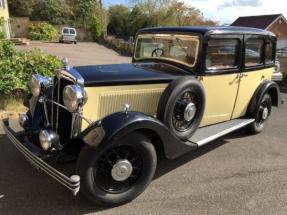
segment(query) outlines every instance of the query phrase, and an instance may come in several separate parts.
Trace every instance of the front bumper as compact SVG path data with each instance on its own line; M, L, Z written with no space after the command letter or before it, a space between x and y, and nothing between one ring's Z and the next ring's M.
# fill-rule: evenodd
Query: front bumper
M5 119L3 121L3 127L8 137L14 145L25 157L32 165L41 170L67 188L76 196L80 189L80 178L78 175L74 175L70 177L67 176L60 172L33 153L33 152L26 147L25 144L21 143L19 137L24 135L22 135L14 132L9 126L9 120Z

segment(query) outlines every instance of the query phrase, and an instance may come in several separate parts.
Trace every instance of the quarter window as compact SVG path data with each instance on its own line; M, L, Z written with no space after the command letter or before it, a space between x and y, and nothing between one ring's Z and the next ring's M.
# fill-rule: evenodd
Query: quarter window
M260 39L249 39L246 41L245 48L245 66L248 67L255 66L263 64L263 57L262 59L263 47L264 41Z
M206 68L209 70L228 69L232 68L236 68L238 67L238 63L237 59L240 42L236 39L213 39L208 42L208 44L206 58Z
M269 64L274 62L274 44L270 41L268 41L265 46L265 63L268 64Z

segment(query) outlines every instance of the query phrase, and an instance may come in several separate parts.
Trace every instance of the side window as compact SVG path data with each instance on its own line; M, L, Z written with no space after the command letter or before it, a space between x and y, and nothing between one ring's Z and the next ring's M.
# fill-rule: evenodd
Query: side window
M266 45L265 46L265 63L267 64L274 63L274 45L271 41L267 41Z
M238 66L238 61L237 59L239 51L240 45L240 41L236 39L210 39L208 43L206 58L206 68L209 70L217 70L224 69L237 68Z
M248 67L255 66L263 64L263 50L264 40L258 39L248 39L245 44L245 66Z

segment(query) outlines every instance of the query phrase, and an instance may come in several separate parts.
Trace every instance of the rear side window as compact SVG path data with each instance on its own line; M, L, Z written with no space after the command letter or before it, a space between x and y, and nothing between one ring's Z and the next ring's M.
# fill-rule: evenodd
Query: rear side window
M239 40L235 39L210 39L208 43L206 58L206 68L209 70L219 70L224 69L237 68L238 66L238 60L237 60L240 44Z
M274 45L271 41L267 41L266 45L265 46L265 63L267 64L274 63Z
M65 34L69 34L69 29L65 28L63 30L64 35Z
M263 64L263 48L264 40L258 39L248 39L245 44L245 66L248 67L255 66Z
M74 29L70 29L70 34L75 35L76 34Z

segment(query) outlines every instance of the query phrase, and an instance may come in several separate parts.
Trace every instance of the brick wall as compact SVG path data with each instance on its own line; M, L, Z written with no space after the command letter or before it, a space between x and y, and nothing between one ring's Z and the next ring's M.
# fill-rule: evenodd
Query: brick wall
M282 18L279 18L276 22L271 25L267 30L268 30L274 33L278 38L279 39L287 39L287 25L286 21Z

